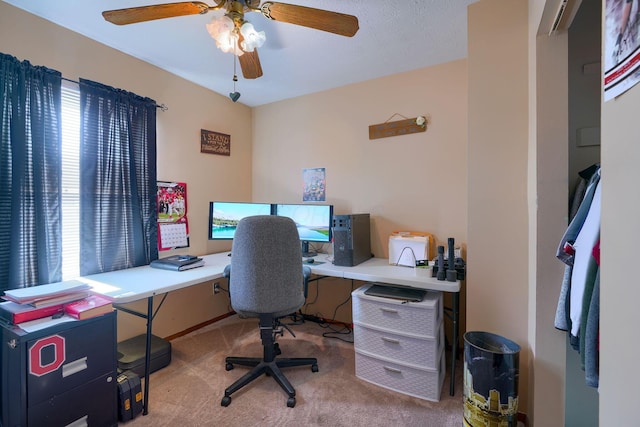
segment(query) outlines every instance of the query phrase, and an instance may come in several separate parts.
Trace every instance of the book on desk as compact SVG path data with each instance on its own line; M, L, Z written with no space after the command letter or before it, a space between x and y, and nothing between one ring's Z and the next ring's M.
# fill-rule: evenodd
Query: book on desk
M176 255L167 257L152 261L150 264L151 267L156 268L169 270L176 271L182 271L200 267L204 265L204 260L198 257L189 255Z
M100 295L95 294L82 299L64 305L64 310L66 314L77 319L82 320L108 313L113 310L112 301L109 299Z

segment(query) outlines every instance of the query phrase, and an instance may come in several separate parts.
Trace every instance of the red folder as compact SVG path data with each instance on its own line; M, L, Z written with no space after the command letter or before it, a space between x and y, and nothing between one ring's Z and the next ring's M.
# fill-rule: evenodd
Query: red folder
M52 316L64 310L64 304L61 304L38 308L32 306L28 304L19 304L11 301L8 301L0 303L0 318L11 323L17 324L36 319Z

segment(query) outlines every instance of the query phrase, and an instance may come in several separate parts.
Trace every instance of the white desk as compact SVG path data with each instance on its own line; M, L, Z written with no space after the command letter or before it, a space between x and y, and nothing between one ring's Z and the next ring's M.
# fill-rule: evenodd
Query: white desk
M455 367L457 356L457 346L459 335L460 293L461 285L460 281L451 282L438 280L430 275L431 271L426 272L417 270L413 268L388 264L388 259L378 258L372 258L362 263L352 267L333 265L328 259L326 255L321 254L314 258L314 263L305 265L309 266L313 274L334 277L338 277L363 281L405 286L428 290L439 291L451 293L452 297L451 317L452 323L452 346L450 367L451 371L450 380L450 396L455 395Z
M225 266L230 263L229 252L203 256L205 266L179 272L159 269L146 266L86 276L79 279L91 285L94 291L112 298L116 308L147 320L145 370L145 380L143 406L143 414L148 414L148 401L150 358L150 346L153 316L153 297L159 295L222 277ZM423 272L417 273L415 269L407 267L390 265L387 259L373 258L353 267L337 266L328 261L326 255L318 255L315 263L303 264L309 267L314 275L383 283L452 293L452 319L453 323L450 394L454 395L455 366L459 328L459 302L460 282L439 281ZM140 313L118 305L147 298L147 313Z
M319 255L313 259L319 261L311 264L303 264L311 268L312 273L320 275L365 281L378 282L389 284L413 287L421 289L456 293L460 291L460 281L451 282L445 281L440 281L431 276L431 270L425 271L419 271L413 268L401 266L397 266L389 264L388 259L378 258L372 258L362 263L352 267L342 266L335 266L329 261L326 255Z
M152 322L155 315L153 311L153 296L159 295L222 277L225 266L230 262L229 253L225 252L201 257L205 260L205 266L183 271L173 271L153 268L149 266L144 266L80 277L80 280L90 284L95 292L112 298L116 308L147 320L145 362L143 409L143 415L148 414L149 374L150 369ZM120 306L122 304L147 298L147 313L142 313Z
M93 286L94 291L112 298L115 303L127 303L166 293L207 281L223 277L223 269L230 261L229 252L203 256L205 266L179 272L154 268L145 266L85 276L79 279Z

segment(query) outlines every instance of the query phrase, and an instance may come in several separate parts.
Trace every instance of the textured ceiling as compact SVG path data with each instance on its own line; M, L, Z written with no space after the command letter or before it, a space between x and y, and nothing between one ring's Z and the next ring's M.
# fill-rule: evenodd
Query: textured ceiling
M478 0L286 0L287 3L329 10L358 16L360 30L350 38L280 22L270 21L257 12L244 15L259 31L265 31L267 40L258 51L264 75L256 80L244 80L238 65L236 89L242 94L238 102L252 107L375 78L464 58L467 54L467 5ZM233 91L233 55L218 50L206 30L206 24L214 17L212 13L165 19L123 26L112 25L102 18L101 11L162 3L151 0L120 0L98 1L73 0L37 1L29 0L2 0L12 5L154 65L225 96Z

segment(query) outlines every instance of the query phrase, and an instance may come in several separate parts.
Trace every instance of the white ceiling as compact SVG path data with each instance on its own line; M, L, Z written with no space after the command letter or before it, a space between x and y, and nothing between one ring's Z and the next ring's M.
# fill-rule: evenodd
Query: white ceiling
M461 59L467 56L467 6L478 0L286 0L287 3L329 10L358 16L360 30L351 38L266 19L259 13L249 13L244 16L260 31L265 31L267 40L258 51L264 75L256 80L244 80L238 64L236 90L242 94L238 102L252 107L384 76ZM233 55L218 50L206 30L206 24L214 17L212 13L165 19L121 26L106 22L101 15L101 11L170 2L149 0L120 0L98 1L75 0L36 1L30 0L2 0L12 5L154 65L225 96L233 91Z

